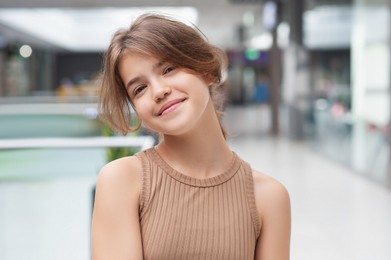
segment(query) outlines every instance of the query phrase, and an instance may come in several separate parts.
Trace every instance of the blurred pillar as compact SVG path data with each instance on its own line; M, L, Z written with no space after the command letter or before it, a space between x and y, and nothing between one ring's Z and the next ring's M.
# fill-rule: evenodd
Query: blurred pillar
M391 123L390 121L388 128L389 128L388 132L388 136L389 154L388 168L387 183L387 187L391 189ZM388 25L389 31L389 43L390 55L389 59L391 60L391 19L389 19L389 27ZM391 67L390 65L390 70L389 77L390 75L389 82L390 82L389 87L390 92L389 93L391 98ZM391 1L389 1L388 4L389 15L391 16ZM391 115L391 110L390 112ZM390 108L391 109L391 105Z
M5 90L4 73L4 63L5 57L4 53L0 50L0 97L5 95Z
M279 24L281 20L282 9L283 5L281 0L271 0L265 2L263 6L263 26L271 32L272 38L272 44L271 48L269 52L270 56L269 68L270 82L270 100L269 102L271 114L271 134L276 136L280 133L280 129L279 124L280 120L279 113L280 115L281 92L282 63L281 56L281 52L280 48L278 44L278 36L277 29Z
M270 98L271 120L271 131L272 135L278 135L280 131L279 126L279 109L280 105L281 87L280 88L281 82L281 52L278 45L277 40L277 30L273 28L272 33L273 39L273 43L272 47L270 51L270 86L271 84L270 93Z
M284 62L283 91L282 95L287 109L288 132L288 136L293 139L302 139L304 136L305 114L308 107L309 97L309 78L308 53L303 44L303 15L305 8L305 0L291 0L286 2L286 5L284 9L286 18L290 26L290 42L288 47L284 51Z
M245 96L246 96L244 83L243 82L244 69L245 65L243 61L240 61L239 68L239 79L240 77L239 86L239 100L238 98L239 104L243 104L242 105L246 103L246 99ZM247 33L248 29L245 24L240 24L237 29L239 42L239 49L245 49L245 41L246 41L248 37Z

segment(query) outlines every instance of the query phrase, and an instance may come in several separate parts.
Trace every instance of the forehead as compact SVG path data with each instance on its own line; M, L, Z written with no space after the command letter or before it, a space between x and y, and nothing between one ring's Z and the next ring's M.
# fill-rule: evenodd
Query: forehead
M144 59L148 59L165 60L164 55L157 50L144 47L146 46L140 48L136 46L127 46L121 53L119 56L119 61L123 60L124 58L135 57L141 57Z
M137 70L137 68L149 65L152 65L160 62L161 61L157 58L153 56L140 54L138 53L126 53L119 59L118 64L118 68L120 72L125 69L130 70Z
M141 53L142 52L129 51L125 51L119 58L119 64L123 62L125 60L159 60L159 58L153 55L149 54Z

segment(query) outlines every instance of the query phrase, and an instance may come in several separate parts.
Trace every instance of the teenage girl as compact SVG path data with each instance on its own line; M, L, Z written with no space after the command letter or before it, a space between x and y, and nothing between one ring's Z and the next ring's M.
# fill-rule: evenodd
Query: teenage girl
M97 183L92 229L92 255L94 260L128 260L133 259L180 260L226 260L230 259L241 260L253 259L272 260L289 260L290 242L290 202L288 193L284 186L272 178L253 169L234 152L230 148L226 141L227 136L221 121L222 101L219 97L226 63L224 54L220 49L210 44L196 28L168 17L154 14L147 14L138 18L129 28L120 30L115 34L105 55L101 99L101 115L111 126L124 134L141 126L159 134L159 143L154 147L131 156L112 161L102 168ZM133 108L140 123L135 127L130 115Z

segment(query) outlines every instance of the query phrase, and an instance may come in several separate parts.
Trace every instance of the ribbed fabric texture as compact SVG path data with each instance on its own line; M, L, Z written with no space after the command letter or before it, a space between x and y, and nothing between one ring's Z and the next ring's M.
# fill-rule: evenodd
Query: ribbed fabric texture
M212 178L206 179L196 179L185 175L170 167L159 155L153 147L137 154L143 165L143 183L140 204L140 220L144 260L204 260L208 259L219 260L227 260L232 259L239 260L254 259L256 241L260 232L260 223L255 204L253 182L251 168L234 153L233 160L229 168L224 172Z

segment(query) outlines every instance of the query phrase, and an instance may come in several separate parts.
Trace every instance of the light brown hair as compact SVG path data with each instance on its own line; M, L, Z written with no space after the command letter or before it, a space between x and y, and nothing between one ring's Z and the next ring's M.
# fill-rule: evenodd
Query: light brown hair
M137 130L140 126L132 126L131 109L132 103L120 76L118 66L120 59L125 55L135 53L150 56L169 63L176 67L186 68L203 77L214 82L210 88L210 92L224 137L226 137L226 131L222 124L222 114L223 106L222 89L223 77L222 73L226 65L226 58L225 54L222 50L208 42L203 35L196 27L192 27L169 17L156 14L145 14L136 19L129 28L118 30L113 37L104 57L104 63L102 75L102 81L99 110L100 117L110 125L115 130L125 134L131 131Z

